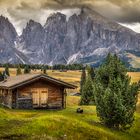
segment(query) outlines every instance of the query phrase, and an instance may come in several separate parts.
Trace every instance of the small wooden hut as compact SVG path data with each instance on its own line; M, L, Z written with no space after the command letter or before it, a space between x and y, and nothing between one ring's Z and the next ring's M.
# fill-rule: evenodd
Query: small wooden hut
M39 108L58 109L62 109L66 107L66 96L65 89L68 88L73 89L77 87L73 85L53 78L43 74L23 74L25 75L21 75L13 77L9 77L0 83L0 104L2 104L2 105L10 108L27 109Z

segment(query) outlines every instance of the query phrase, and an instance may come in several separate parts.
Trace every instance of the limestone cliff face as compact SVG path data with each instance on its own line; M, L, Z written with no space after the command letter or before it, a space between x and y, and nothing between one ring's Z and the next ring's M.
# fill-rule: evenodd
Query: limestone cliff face
M7 44L14 47L17 51L21 53L21 59L23 59L24 63L47 64L53 65L54 64L82 63L99 64L109 52L116 53L122 58L129 62L129 60L126 56L126 52L136 53L140 52L140 35L127 28L124 27L103 17L94 11L90 9L86 8L82 8L79 15L73 14L68 20L65 15L60 13L56 13L50 16L47 20L44 26L32 20L31 19L23 31L21 36L17 38L16 32L10 23L9 28L13 28L5 32L0 33L1 36L0 41L5 35L8 40ZM2 48L4 44L0 46ZM13 43L16 42L16 44Z
M23 63L23 60L18 57L20 56L25 56L15 48L15 46L17 38L17 34L15 29L11 23L10 23L8 19L2 16L0 16L0 63ZM23 57L24 60L25 57Z
M41 24L36 22L32 20L30 20L27 24L26 28L22 30L24 31L23 32L22 34L19 38L17 42L18 46L17 49L21 51L28 59L29 63L37 63L35 64L43 62L44 56L44 47L45 41L44 43L45 35L45 31Z

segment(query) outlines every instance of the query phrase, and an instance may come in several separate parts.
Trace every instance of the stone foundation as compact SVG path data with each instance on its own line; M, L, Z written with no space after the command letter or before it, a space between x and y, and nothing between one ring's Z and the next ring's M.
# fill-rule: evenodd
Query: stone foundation
M18 99L17 104L17 108L20 109L33 109L33 102L31 98L27 99Z

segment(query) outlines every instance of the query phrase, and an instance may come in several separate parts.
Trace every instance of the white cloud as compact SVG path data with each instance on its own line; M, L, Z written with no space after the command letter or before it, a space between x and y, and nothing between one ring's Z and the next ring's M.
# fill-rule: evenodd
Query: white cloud
M126 23L128 24L124 23L119 23L122 25L133 30L134 31L138 33L140 33L140 23L137 22L137 23L130 24Z

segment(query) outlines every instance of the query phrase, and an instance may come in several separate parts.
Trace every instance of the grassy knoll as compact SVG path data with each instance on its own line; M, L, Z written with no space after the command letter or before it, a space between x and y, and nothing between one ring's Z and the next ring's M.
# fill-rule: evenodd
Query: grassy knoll
M78 105L79 97L75 97L69 96L67 98L67 105L68 103L67 109L58 111L35 110L11 110L0 107L0 139L10 139L8 140L15 139L28 140L32 139L47 140L139 140L140 134L140 114L136 112L136 120L133 126L129 131L125 132L119 132L105 127L99 123L99 120L96 115L96 110L95 106L83 106L84 112L84 114L78 114L75 112Z

